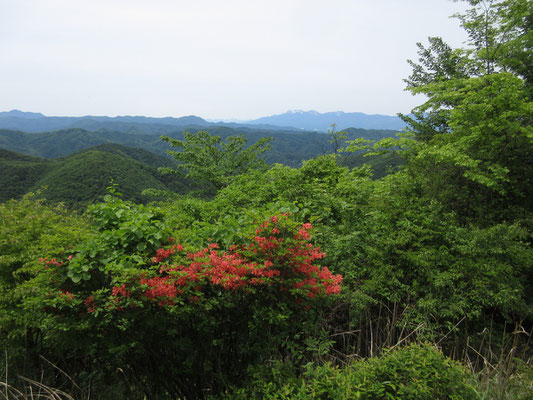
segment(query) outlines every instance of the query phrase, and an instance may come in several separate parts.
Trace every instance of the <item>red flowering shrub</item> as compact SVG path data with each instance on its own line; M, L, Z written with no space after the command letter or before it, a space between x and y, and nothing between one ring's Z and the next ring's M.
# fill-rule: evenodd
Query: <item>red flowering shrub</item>
M272 217L258 226L249 238L225 249L216 243L210 243L200 250L187 248L173 239L153 253L119 255L106 262L106 257L90 256L92 248L86 245L83 253L74 253L63 261L44 260L43 274L47 274L50 285L50 295L44 299L45 311L56 316L55 329L68 335L69 343L90 343L100 349L107 348L109 360L116 364L118 356L125 367L129 364L138 376L147 376L144 385L167 385L158 369L172 369L180 391L185 388L222 387L229 381L237 382L249 365L265 360L275 354L306 351L303 343L296 345L288 338L320 335L319 318L309 310L314 302L339 293L343 276L332 274L327 267L320 265L325 254L310 242L311 223L298 224L285 215ZM157 358L157 368L149 363ZM218 360L216 365L209 361L214 357ZM76 268L76 276L71 272L70 268Z
M299 304L313 299L340 293L342 275L333 275L328 268L317 265L316 261L325 257L325 253L310 243L311 223L306 223L300 226L289 220L286 215L274 216L260 225L248 244L230 247L227 251L220 249L218 244L212 243L205 248L198 251L186 251L181 244L175 243L170 247L157 249L155 256L151 258L152 265L139 271L137 275L122 277L123 282L110 286L107 300L99 293L99 301L95 302L95 293L87 292L87 284L80 283L74 286L68 279L61 283L62 296L76 292L85 297L84 303L88 312L95 312L98 305L108 310L115 308L123 309L125 302L135 306L136 302L150 302L162 306L170 306L194 299L195 304L206 297L206 291L209 287L222 289L226 291L240 291L249 292L256 287L265 286L290 295ZM54 267L68 271L65 262L43 259L46 268ZM116 281L116 277L112 277L108 281ZM96 271L87 271L92 274Z
M141 276L112 288L111 295L119 307L119 299L134 297L139 300L152 302L162 306L174 305L192 298L197 303L205 294L205 288L210 287L221 288L227 291L246 291L259 286L267 286L292 295L298 303L310 299L339 293L342 276L332 274L327 267L321 267L315 264L316 260L321 259L326 255L309 242L311 226L308 222L295 229L285 216L274 216L257 228L255 237L246 245L232 246L228 251L220 250L217 243L212 243L202 250L193 252L187 251L180 244L158 249L152 260L153 267L143 272Z

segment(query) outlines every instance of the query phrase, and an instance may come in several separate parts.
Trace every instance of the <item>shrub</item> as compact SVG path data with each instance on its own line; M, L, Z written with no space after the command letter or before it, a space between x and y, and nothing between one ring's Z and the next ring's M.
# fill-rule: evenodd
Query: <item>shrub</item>
M301 377L296 377L295 371L286 365L282 364L256 375L254 379L245 388L236 389L222 397L228 399L310 399L337 400L360 399L376 400L383 399L419 400L432 399L468 400L480 399L479 395L470 384L472 377L461 365L444 356L434 346L425 344L413 344L404 348L387 352L379 358L357 361L341 368L327 364L315 366L309 364Z
M94 206L89 210L100 232L93 239L83 243L63 258L43 258L39 279L43 287L39 301L45 314L54 320L48 327L47 337L64 360L64 369L74 364L79 371L80 364L100 372L99 376L114 375L119 368L135 390L144 392L148 396L201 397L206 390L216 393L240 381L249 365L257 365L274 356L302 363L306 353L324 350L320 311L321 305L329 298L339 293L342 278L319 264L325 254L311 243L311 223L296 223L287 215L273 216L256 227L251 236L226 249L213 242L201 250L181 244L197 240L177 240L165 235L167 227L152 207L136 206L110 196L105 203ZM167 244L156 249L161 242Z

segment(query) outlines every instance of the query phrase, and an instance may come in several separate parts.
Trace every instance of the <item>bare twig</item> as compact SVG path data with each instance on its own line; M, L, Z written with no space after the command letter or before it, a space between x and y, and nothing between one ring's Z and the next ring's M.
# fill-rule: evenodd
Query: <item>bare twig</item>
M461 322L466 318L466 314L461 320L454 325L455 326L451 328L446 335L445 335L435 344L438 345L439 345L443 339L444 340Z
M426 324L422 323L415 328L415 329L402 339L389 349L392 350L398 346L403 342L406 340L420 329Z

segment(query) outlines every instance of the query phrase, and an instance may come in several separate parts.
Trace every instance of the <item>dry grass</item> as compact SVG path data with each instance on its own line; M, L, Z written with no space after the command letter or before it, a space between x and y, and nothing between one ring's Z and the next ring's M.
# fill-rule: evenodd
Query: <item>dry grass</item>
M22 382L22 384L18 384L16 387L10 383L8 359L8 355L6 350L5 358L4 372L2 375L3 380L0 383L0 400L35 400L39 399L52 400L75 400L71 395L59 389L53 388L43 383L43 375L41 375L40 381L20 376L16 377L17 383ZM42 357L49 364L62 374L64 375L76 386L69 376L55 365L49 361Z

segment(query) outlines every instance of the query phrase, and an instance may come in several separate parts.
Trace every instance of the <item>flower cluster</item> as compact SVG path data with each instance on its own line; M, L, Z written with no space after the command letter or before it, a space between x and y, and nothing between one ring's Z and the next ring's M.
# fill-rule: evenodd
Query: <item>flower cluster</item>
M95 307L97 306L95 300L94 296L90 295L84 301L84 303L87 309L87 311L91 313L96 311L97 308Z
M171 247L157 249L155 256L151 258L152 267L147 267L140 275L128 277L127 283L116 284L110 288L110 296L106 299L99 295L97 301L92 292L84 301L87 312L91 313L100 308L120 310L135 306L139 301L152 303L161 307L177 305L186 302L197 303L210 294L209 288L219 288L226 292L252 291L257 287L268 287L293 297L298 304L315 298L339 294L343 276L332 274L328 268L316 264L319 259L325 258L325 253L310 243L310 231L313 226L309 223L298 225L288 219L287 215L272 217L259 226L247 244L238 246L233 245L226 251L220 249L218 243L211 243L205 248L198 251L185 251L184 247L170 238ZM62 261L42 259L46 265L62 266ZM66 291L60 296L71 299L73 295Z
M66 291L62 291L61 290L60 297L69 301L73 300L74 298L74 294L70 293L71 292L64 290Z
M152 262L155 264L159 263L164 260L168 258L170 255L174 254L176 250L179 252L183 251L183 246L179 244L178 244L166 249L161 248L157 250L156 255L156 256L152 258ZM168 238L171 242L175 239L172 238Z
M269 254L270 248L277 248L282 239L278 237L281 233L277 226L279 220L278 217L273 217L268 221L263 223L256 233L264 235L258 238L256 235L256 245L250 245L249 248L253 251L261 251L267 257L269 261L283 267L283 275L284 281L292 281L291 288L295 289L303 295L312 298L322 295L339 294L342 281L342 275L333 275L327 267L320 267L313 264L315 260L325 257L325 253L320 251L319 247L314 247L311 243L307 242L310 238L309 232L312 228L312 223L304 223L293 237L290 245L286 247L285 252L280 252L276 254ZM271 222L273 227L269 228Z
M59 261L55 258L50 259L50 260L47 258L39 258L39 262L45 264L45 268L47 268L50 266L54 266L59 267L63 265L63 261Z
M126 284L122 284L124 285L112 287L114 288L112 290L112 295L117 297L120 295L123 297L128 297L130 296L130 292L126 289Z
M140 281L141 285L146 285L147 289L143 292L145 297L152 301L157 301L160 306L166 305L170 305L175 303L175 299L179 292L183 293L183 291L177 289L175 282L171 280L169 276L163 277L157 276L149 279L141 278Z
M259 226L250 244L242 246L231 246L229 251L220 251L218 244L212 243L200 251L184 253L177 264L160 265L157 276L149 277L144 276L139 280L143 297L162 306L176 304L176 297L192 291L193 295L188 300L198 301L203 286L221 287L227 291L234 291L262 285L277 287L280 291L291 292L297 297L315 298L339 293L343 276L331 274L330 269L313 264L317 260L323 258L325 254L308 242L312 225L306 222L294 232L286 223L286 216L274 216ZM167 249L159 249L152 261L156 263L161 263L177 252L183 252L183 247L177 243Z

